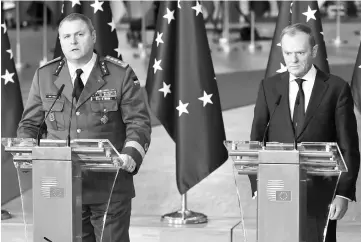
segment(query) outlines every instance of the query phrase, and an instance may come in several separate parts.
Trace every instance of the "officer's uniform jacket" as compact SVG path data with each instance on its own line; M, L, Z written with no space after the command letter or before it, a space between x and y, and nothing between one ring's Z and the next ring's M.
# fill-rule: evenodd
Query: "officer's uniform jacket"
M77 103L74 98L74 107L71 111L71 99L73 87L66 59L58 58L53 60L36 70L25 109L17 131L18 137L25 138L36 138L40 125L53 102L60 87L65 84L64 89L59 99L55 103L51 112L46 120L47 139L60 139L65 140L68 134L68 126L71 112L73 112L71 126L71 139L108 139L120 153L127 154L131 156L137 164L136 170L132 174L120 169L112 197L113 201L135 197L133 181L133 175L137 173L150 143L151 128L149 115L139 81L130 66L119 60L108 56L104 58L98 56L95 64ZM97 172L85 171L83 175L83 203L99 203L106 202L115 177L115 173L109 172Z

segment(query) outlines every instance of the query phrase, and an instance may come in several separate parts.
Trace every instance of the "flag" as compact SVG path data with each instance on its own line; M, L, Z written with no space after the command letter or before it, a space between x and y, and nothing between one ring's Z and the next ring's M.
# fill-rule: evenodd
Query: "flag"
M218 90L205 28L200 2L180 1L161 2L150 58L146 84L146 89L151 109L174 141L176 145L176 179L179 192L183 194L202 180L224 163L228 159L228 154L223 142L225 138L225 133Z
M16 137L16 131L22 115L23 109L23 103L21 94L19 81L15 67L12 49L11 48L6 25L3 18L2 14L1 31L1 95L1 133L2 137Z
M61 19L68 15L72 13L80 13L85 15L90 18L96 31L97 38L96 39L95 49L99 55L104 56L108 55L122 60L116 30L116 24L112 17L112 14L109 1L86 1L73 0L69 1L65 1L61 9L62 13ZM62 54L59 38L57 38L54 54L54 58L61 56Z
M361 111L361 41L356 61L352 79L351 84L351 89L354 101L357 108L360 113Z
M23 104L19 81L15 67L14 60L14 56L10 44L3 12L2 11L1 20L1 136L5 138L17 136L17 128L21 118L23 110ZM13 163L12 155L10 153L6 153L3 146L1 146L1 177L3 185L1 191L1 203L7 202L19 194L19 189L16 172Z
M282 1L280 5L280 9L273 38L265 76L267 78L278 73L286 72L287 70L282 54L280 35L282 31L286 26L297 23L302 23L308 25L312 30L316 43L318 46L317 56L314 61L314 64L321 70L329 74L329 67L327 57L326 47L324 39L320 13L317 1Z

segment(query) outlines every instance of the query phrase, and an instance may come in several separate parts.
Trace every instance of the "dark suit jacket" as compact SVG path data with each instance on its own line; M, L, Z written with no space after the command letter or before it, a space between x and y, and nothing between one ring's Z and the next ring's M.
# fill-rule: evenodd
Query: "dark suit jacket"
M36 70L29 95L17 133L20 138L36 138L40 124L53 103L54 99L49 97L55 95L63 84L65 85L62 95L56 102L52 110L52 118L48 117L46 121L47 138L65 140L67 136L70 113L73 111L71 127L71 139L108 139L119 152L130 155L137 164L136 171L132 174L120 169L112 196L113 200L129 199L135 196L133 181L133 176L138 170L141 165L143 157L149 146L151 130L150 118L139 82L131 67L125 63L112 57L102 57L98 55L96 63L91 72L77 103L74 100L74 106L71 110L71 98L73 87L66 60L59 58L53 60ZM83 174L83 203L107 203L116 172L94 172L88 171ZM95 100L90 97L102 90L115 90L116 96L114 100ZM101 118L106 114L109 120L105 123L101 122ZM137 145L133 147L124 145L129 141ZM137 152L143 148L143 152Z
M327 74L317 69L317 73L310 100L306 111L305 122L301 133L296 138L298 142L337 142L342 153L348 169L348 173L342 173L335 195L340 195L355 200L356 181L360 164L359 143L358 139L356 119L354 113L354 106L349 84L337 76ZM262 141L265 128L269 120L270 116L276 105L277 98L281 95L282 97L278 106L270 123L268 134L266 139L270 142L276 142L293 143L295 138L290 112L289 99L289 73L285 72L271 77L262 81L260 85L256 105L254 111L254 117L251 134L251 140L258 141ZM324 214L332 199L334 188L337 178L333 176L332 180L314 176L308 184L308 191L307 195L308 209L309 214ZM256 176L250 176L252 190L252 194L257 189Z

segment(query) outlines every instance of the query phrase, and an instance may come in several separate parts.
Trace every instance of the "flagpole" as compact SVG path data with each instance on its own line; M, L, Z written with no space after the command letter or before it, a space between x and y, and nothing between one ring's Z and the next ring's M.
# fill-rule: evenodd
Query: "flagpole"
M229 4L228 0L224 0L226 1L223 1L223 25L222 38L219 39L219 43L221 50L222 50L226 53L228 53L230 52L229 39Z
M45 0L44 0L43 7L43 58L40 62L39 64L40 66L44 65L47 61L47 8Z
M248 50L252 53L254 53L256 49L260 49L261 47L260 45L256 45L255 42L255 14L253 10L251 10L250 13L251 17L250 30L251 34L250 39L250 43L248 47Z
M133 56L141 59L145 59L147 55L146 52L146 43L147 45L146 38L146 15L147 11L146 6L143 5L144 2L141 2L142 6L142 10L141 27L141 37L142 41L138 43L138 53Z
M19 1L17 1L15 2L16 6L16 64L15 64L17 71L19 71L20 72L24 66L23 65L21 62L21 53L20 36L20 18Z
M178 211L166 214L161 217L161 221L170 224L180 225L181 224L194 224L207 223L208 221L207 216L201 213L195 212L192 211L187 209L187 195L186 193L182 195L181 194L182 200L182 202L181 209Z
M341 21L340 10L341 4L340 0L337 0L337 4L336 21L336 37L333 41L334 45L337 47L338 47L342 44L347 43L347 41L343 40L341 40L340 35L340 29Z

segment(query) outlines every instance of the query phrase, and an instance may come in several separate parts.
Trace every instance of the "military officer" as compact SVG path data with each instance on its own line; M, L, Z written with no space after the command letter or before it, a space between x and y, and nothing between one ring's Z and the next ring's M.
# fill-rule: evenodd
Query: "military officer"
M55 99L59 89L64 83L65 87L61 96L57 101L45 122L48 139L67 139L69 120L72 116L70 139L108 139L120 153L120 157L125 165L119 172L114 188L102 238L102 242L129 241L129 226L131 211L131 199L135 196L133 177L138 171L149 145L151 132L150 119L137 77L129 65L117 59L108 56L104 57L96 54L94 47L96 40L96 33L90 19L82 14L72 13L64 18L59 25L58 29L61 46L64 56L54 59L36 70L29 95L17 133L20 138L36 138L40 125ZM83 241L87 242L100 241L104 213L106 209L110 191L114 180L114 173L89 172L83 173L83 228ZM73 99L74 104L73 109L71 104Z

